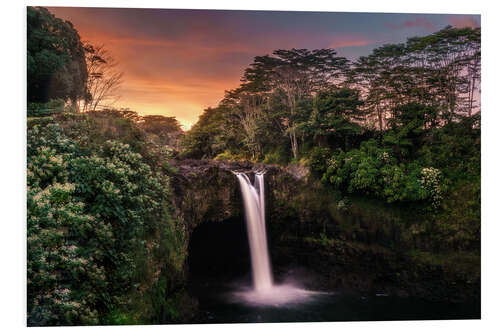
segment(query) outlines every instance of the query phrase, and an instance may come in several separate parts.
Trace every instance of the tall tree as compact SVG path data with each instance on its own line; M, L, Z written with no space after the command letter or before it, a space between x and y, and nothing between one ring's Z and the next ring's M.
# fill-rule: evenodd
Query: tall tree
M427 77L427 89L434 98L435 104L440 104L441 118L446 122L451 122L461 114L472 114L474 99L474 93L477 88L475 84L480 78L480 38L481 32L480 28L455 28L449 26L429 36L409 38L407 44L407 52L416 55L417 62L421 67L426 69Z
M75 106L79 99L86 96L87 69L84 50L78 33L70 22L57 18L44 7L27 7L27 94L29 102L47 102L51 99L57 99L70 100Z
M439 111L439 118L425 123L431 126L435 126L440 122L451 122L461 114L471 115L475 106L475 94L478 89L476 84L480 79L480 29L447 27L429 36L409 38L405 44L388 44L373 50L369 56L362 57L356 62L352 72L353 82L358 85L363 92L366 106L373 118L377 119L379 131L385 130L388 124L394 116L395 109L409 103L415 103L432 107L436 107Z
M319 92L316 96L312 98L312 111L307 121L300 124L299 128L313 138L314 145L319 145L322 138L329 138L334 137L336 141L340 142L344 149L347 150L349 138L361 132L362 128L360 122L364 119L365 113L361 108L363 104L359 97L359 91L347 88L340 89L334 89Z
M199 119L186 134L182 143L183 149L183 156L193 158L214 158L219 154L224 152L233 140L232 136L234 135L233 127L239 123L227 120L231 118L228 116L229 110L224 106L220 105L215 108L207 108L199 117ZM237 137L236 144L242 141L242 137Z
M118 99L117 92L123 81L123 72L118 69L118 63L103 45L94 46L89 43L84 44L85 56L88 72L87 90L88 94L84 101L83 111L95 111L104 107L108 107Z
M366 110L370 116L376 120L378 129L381 131L385 129L387 121L390 117L390 109L394 107L400 100L401 86L397 83L397 79L402 77L399 71L402 67L402 58L405 48L404 44L387 44L372 51L370 55L365 57L361 57L354 65L351 76L364 97Z
M139 123L140 127L143 128L146 132L151 133L157 136L162 144L171 145L177 147L179 139L183 133L181 126L178 121L175 117L171 117L159 115L148 115L140 118Z
M241 85L243 86L233 90L227 91L225 97L221 103L230 110L228 116L235 120L240 124L243 131L243 143L246 149L250 152L252 159L256 158L261 154L262 150L258 137L259 133L259 120L264 116L264 112L266 101L266 94L253 91L250 86Z
M286 112L280 121L285 134L289 137L291 149L294 158L298 158L299 144L297 133L297 105L301 99L311 96L321 90L334 85L340 85L345 78L348 66L348 60L342 57L338 57L333 49L308 50L304 49L293 49L289 50L275 50L272 55L260 56L255 57L254 62L245 70L242 87L249 87L256 92L271 94L280 97L282 103L286 108Z

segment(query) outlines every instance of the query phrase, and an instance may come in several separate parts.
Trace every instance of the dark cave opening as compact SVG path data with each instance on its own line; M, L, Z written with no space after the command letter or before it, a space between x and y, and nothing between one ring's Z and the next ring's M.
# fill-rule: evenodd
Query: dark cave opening
M247 234L245 221L243 217L236 217L219 222L203 222L193 230L188 247L188 264L190 280L209 279L216 279L222 281L243 278L250 278L251 267L250 256Z

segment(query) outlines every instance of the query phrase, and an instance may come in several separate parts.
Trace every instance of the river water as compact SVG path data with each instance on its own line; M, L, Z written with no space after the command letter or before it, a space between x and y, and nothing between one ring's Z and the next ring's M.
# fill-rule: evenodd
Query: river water
M401 297L385 294L359 294L340 291L317 291L302 287L303 283L294 279L294 275L274 281L268 252L265 215L264 174L256 174L253 185L247 174L236 174L239 181L243 199L251 261L251 275L240 279L210 278L206 277L192 283L190 292L199 300L199 310L192 323L245 323L268 322L299 322L409 320L454 319L480 319L480 302L461 303L433 302L412 297ZM233 260L223 261L226 266L233 264ZM209 242L205 246L212 247L217 246ZM202 252L206 252L206 247L202 247ZM235 240L240 244L246 241ZM208 258L200 261L212 261ZM206 239L213 239L204 235Z
M465 319L480 319L480 302L463 303L433 302L412 297L398 297L384 294L364 295L339 291L335 292L308 292L304 290L304 294L299 294L295 301L283 302L278 301L274 304L270 302L252 302L252 297L241 297L253 292L253 287L244 288L240 281L226 283L213 281L195 285L192 291L199 301L199 314L190 322L195 323L223 323L298 322L353 321L426 320ZM298 290L303 290L298 287L294 287Z

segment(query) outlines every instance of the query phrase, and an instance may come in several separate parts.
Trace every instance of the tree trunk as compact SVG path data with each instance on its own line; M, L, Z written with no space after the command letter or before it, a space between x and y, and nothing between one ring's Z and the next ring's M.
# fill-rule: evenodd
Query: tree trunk
M473 77L472 82L472 84L470 96L470 103L468 116L471 117L472 115L473 104L474 98L475 81L475 77Z
M298 146L295 131L296 130L292 130L290 133L291 146L292 150L293 158L296 159L297 159L298 153Z
M382 113L380 109L380 107L377 107L378 120L379 124L379 129L381 133L383 130L383 124Z
M71 101L72 110L73 110L78 113L79 111L79 106L77 102L77 99L76 98L72 98Z

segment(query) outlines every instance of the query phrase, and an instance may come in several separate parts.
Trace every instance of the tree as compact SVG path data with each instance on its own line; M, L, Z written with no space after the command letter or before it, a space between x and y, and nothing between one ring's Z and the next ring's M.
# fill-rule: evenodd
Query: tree
M227 91L224 100L220 103L230 110L228 116L239 123L243 131L243 143L245 147L250 153L253 159L260 155L262 151L262 147L258 139L259 131L259 120L264 114L264 109L266 101L264 94L251 91L248 86L242 86L233 90Z
M222 106L215 108L207 108L199 117L198 121L186 134L182 143L183 149L181 156L192 158L213 158L224 151L227 147L230 140L227 139L227 132L231 132L231 128L227 121L227 110ZM241 142L241 138L238 138L237 142Z
M376 120L379 131L383 131L390 116L389 110L397 104L401 97L396 78L401 78L401 75L397 75L402 66L402 57L404 53L405 44L387 44L372 51L370 55L365 57L361 57L354 65L351 75L356 85L362 92L364 96L366 111L370 115Z
M408 52L419 55L419 65L427 69L429 89L436 100L440 105L442 119L448 123L454 120L461 113L472 114L474 100L475 82L480 79L480 38L481 32L480 28L455 28L449 26L429 36L410 38L407 43Z
M27 90L28 102L45 103L52 99L70 100L74 106L78 100L86 95L87 71L84 50L78 33L70 22L57 18L44 7L27 7Z
M363 104L359 98L359 94L356 90L345 88L319 92L316 97L312 98L312 111L307 121L299 124L298 128L312 138L316 145L321 144L321 138L332 138L342 143L344 150L348 150L348 142L349 138L362 132L362 128L359 123L364 119L365 113L360 109Z
M157 136L162 144L177 146L178 140L182 135L183 133L182 129L178 121L175 117L169 117L158 115L149 115L141 117L140 122L140 127L144 129L146 132L151 133Z
M422 139L426 127L426 123L436 118L437 111L435 107L420 104L413 102L412 102L398 106L394 110L394 116L389 123L390 129L383 138L384 143L392 147L393 152L401 159L413 156L416 151L421 147Z
M289 137L293 158L298 158L299 142L297 135L297 105L300 100L332 85L339 85L344 79L348 65L347 59L336 56L336 52L332 49L309 50L305 49L292 49L290 50L277 50L271 55L255 57L254 61L245 71L242 81L242 88L246 88L251 91L279 96L287 111L281 120L281 124L285 134Z
M373 50L369 56L362 57L356 62L351 75L353 82L362 90L367 110L378 122L378 130L383 131L394 116L395 109L409 103L415 103L439 109L439 119L427 125L434 126L444 122L448 123L456 119L462 114L472 115L475 104L474 94L478 89L476 85L480 78L480 29L465 28L461 29L454 28L449 26L429 36L409 38L406 43L398 44L388 44Z
M123 81L123 72L118 70L118 63L103 45L94 46L87 42L84 47L85 53L85 58L88 70L88 75L87 88L88 94L84 101L83 111L95 111L103 107L108 107L118 99L117 92Z

